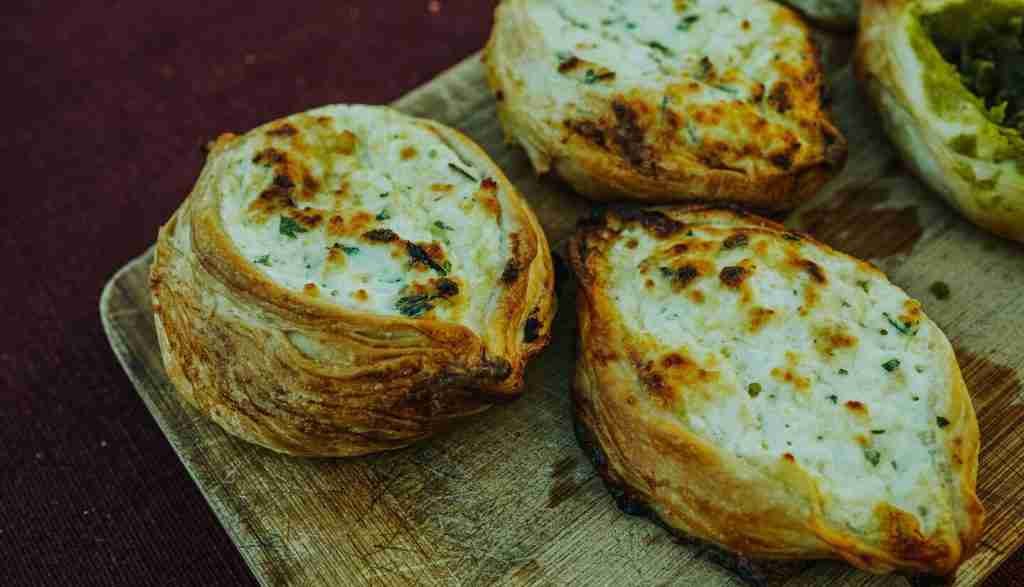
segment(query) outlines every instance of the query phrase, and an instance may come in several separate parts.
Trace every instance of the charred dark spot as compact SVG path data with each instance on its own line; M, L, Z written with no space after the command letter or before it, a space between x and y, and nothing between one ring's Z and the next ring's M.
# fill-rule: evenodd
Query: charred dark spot
M565 123L569 130L600 147L604 147L606 140L604 130L598 125L590 121L570 121Z
M661 267L660 271L662 275L680 287L684 288L700 276L699 270L695 267L691 265L685 265L678 268Z
M682 223L670 218L661 212L645 210L631 211L624 211L621 215L623 219L628 221L632 220L637 221L649 232L659 239L666 239L679 232L686 226Z
M298 130L291 124L286 123L266 131L267 136L280 137L290 137L298 134Z
M535 309L533 313L526 321L524 327L524 342L529 343L536 341L539 337L543 324L536 316L537 310Z
M256 200L250 205L250 209L255 210L261 210L267 213L272 213L285 208L294 208L296 205L291 196L291 190L273 185L259 194Z
M789 232L782 234L782 238L788 241L795 242L799 242L803 241L802 236L796 233Z
M515 259L511 259L507 262L500 279L503 284L510 285L517 280L520 272L519 264Z
M423 265L433 270L442 275L447 274L447 270L435 261L427 251L421 246L411 242L406 242L406 248L407 252L413 265Z
M866 408L864 404L859 401L852 400L844 403L845 407L855 412L865 412Z
M571 56L567 59L566 59L559 64L558 71L564 74L569 72L576 68L582 62L579 58L575 56Z
M832 102L832 96L830 88L826 82L820 85L820 90L819 94L821 103L824 106L829 106Z
M787 152L783 152L771 156L770 161L776 166L783 170L787 170L791 168L793 163L793 155Z
M639 122L638 113L628 104L616 99L612 106L617 122L613 138L630 164L643 173L656 174L656 166L653 161L653 151L645 142L644 132Z
M307 190L314 192L318 191L320 187L319 182L311 175L308 172L304 174L303 181L303 187Z
M496 92L495 97L498 102L504 101L505 97L505 95L503 91L500 90Z
M740 233L729 236L723 243L723 249L733 249L746 247L749 242L749 237L743 233Z
M792 109L793 105L790 93L789 85L785 82L777 82L772 88L768 96L768 103L780 113L785 113Z
M291 188L295 186L295 185L291 178L286 175L277 175L274 179L274 185L281 188Z
M255 155L252 161L255 164L266 166L277 165L286 163L287 159L287 154L274 148L268 148L261 151Z
M671 248L672 253L678 255L682 255L688 252L690 247L684 243L678 243Z
M750 273L747 269L737 266L730 266L722 269L719 276L722 283L728 287L734 288L738 288L749 275Z
M458 295L460 290L458 284L453 280L446 278L442 278L436 283L437 295L442 298L449 298Z
M323 221L323 213L317 210L306 208L293 212L291 215L292 218L301 224L310 229L318 227Z
M391 242L399 240L399 236L393 231L389 229L374 229L363 234L363 238L376 242Z
M484 189L492 192L497 190L498 186L497 182L493 178L488 177L488 178L483 179L480 186Z
M802 260L800 264L811 277L815 281L821 284L825 284L827 280L823 269L816 263L810 260Z

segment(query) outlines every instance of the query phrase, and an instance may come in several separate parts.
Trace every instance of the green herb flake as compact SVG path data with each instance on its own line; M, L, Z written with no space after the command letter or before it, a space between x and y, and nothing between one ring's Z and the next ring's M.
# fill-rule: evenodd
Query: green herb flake
M434 226L442 230L451 231L455 229L452 226L448 225L442 221L438 220L434 222Z
M875 435L881 435L886 433L886 429L874 429L870 431L872 432L871 433Z
M901 366L901 361L897 359L892 359L882 364L882 368L891 373Z
M443 276L447 275L450 271L451 267L450 263L446 261L443 265L439 264L431 257L427 251L420 246L409 241L406 245L407 252L410 257L410 261L412 265L423 265L435 271Z
M838 370L838 374L844 376L849 375L849 371L847 369L843 368L842 368Z
M936 419L937 424L939 428L945 428L950 425L950 421L949 420L942 416L938 416Z
M255 258L254 261L255 263L269 267L271 266L270 255L268 254Z
M877 450L864 448L864 455L867 461L873 466L877 467L881 460L881 453Z
M647 44L652 48L667 56L674 56L675 52L663 44L657 41L652 41Z
M938 299L942 301L948 300L951 295L951 291L949 285L941 281L937 281L930 286L929 291Z
M762 389L761 383L754 382L749 384L747 389L748 393L751 398L755 398L761 393Z
M585 74L583 82L588 85L592 85L600 81L611 80L617 76L614 72L605 70L604 71L596 72L592 69L588 69Z
M396 303L395 308L403 315L409 317L418 317L432 310L434 306L430 303L431 299L429 295L415 295L413 296L406 296L399 299Z
M866 293L870 293L870 283L867 281L862 281L857 281L857 285Z
M676 29L683 32L689 31L695 23L701 18L697 15L690 15L685 17L677 24Z
M380 193L379 198L387 198L390 196L390 192L385 192L381 194Z
M385 208L376 216L376 220L381 221L389 220L391 217L389 212L387 208Z
M902 334L908 336L915 336L918 332L913 329L913 324L908 322L901 323L893 319L889 313L883 311L883 315L888 322Z
M280 218L279 232L280 234L292 239L298 239L297 234L309 232L308 230L293 219L289 217L284 216Z
M428 152L428 157L431 159L436 159L438 155L438 151L435 149L430 149Z
M828 397L826 398L834 404L838 404L838 396L833 394L833 395L826 396Z
M331 248L342 250L345 254L350 255L357 255L361 252L360 248L353 246L349 246L337 243Z

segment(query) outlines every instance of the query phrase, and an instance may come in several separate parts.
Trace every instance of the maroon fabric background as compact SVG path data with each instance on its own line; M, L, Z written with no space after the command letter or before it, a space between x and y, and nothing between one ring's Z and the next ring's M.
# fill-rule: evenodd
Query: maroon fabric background
M333 102L387 103L483 46L496 0L393 0L291 3L220 0L172 0L168 2L75 2L6 0L0 8L0 49L5 127L0 134L0 164L4 192L0 206L0 257L5 265L0 287L0 585L55 585L254 584L253 578L115 360L103 335L97 309L100 290L113 271L150 246L159 227L189 190L202 162L200 145L225 130L242 131L282 115ZM1011 585L1024 575L1024 558L1019 555L989 585Z

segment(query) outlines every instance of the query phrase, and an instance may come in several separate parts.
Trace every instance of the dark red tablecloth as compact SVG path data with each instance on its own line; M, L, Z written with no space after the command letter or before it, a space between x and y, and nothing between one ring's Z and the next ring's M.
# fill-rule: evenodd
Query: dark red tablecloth
M103 335L97 311L100 290L112 272L150 245L160 225L188 192L202 162L201 145L224 130L241 131L277 117L331 102L387 103L483 46L496 0L370 0L301 3L216 0L174 0L162 2L75 2L6 0L0 8L0 56L4 63L1 98L6 122L0 136L3 194L0 206L0 252L4 266L0 283L0 585L52 585L255 584L252 576L116 362ZM1024 558L1018 555L989 585L1017 585L1024 574Z

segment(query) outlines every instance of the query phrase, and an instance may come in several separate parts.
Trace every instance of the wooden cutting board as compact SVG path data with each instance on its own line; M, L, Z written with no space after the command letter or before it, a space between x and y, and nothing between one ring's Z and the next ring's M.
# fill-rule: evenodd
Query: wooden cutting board
M546 584L613 585L698 584L710 587L744 584L740 578L717 563L712 551L679 543L652 522L620 513L574 439L568 392L576 331L573 282L563 283L553 343L529 368L526 395L518 402L496 407L454 431L402 451L352 460L297 459L278 455L230 437L179 400L164 373L153 329L147 283L149 252L122 269L105 288L100 309L111 344L142 397L259 581L267 585ZM992 237L966 223L904 171L843 64L850 47L826 45L824 58L830 63L837 121L850 140L851 156L845 171L817 199L787 218L789 226L805 229L841 250L873 260L926 308L954 343L979 416L983 438L978 491L990 514L980 551L960 569L957 585L976 585L1024 543L1024 395L1017 372L1024 364L1024 263L1021 246ZM556 251L561 251L578 218L591 207L556 181L536 178L521 150L505 144L478 57L474 56L397 102L398 108L460 128L486 149L532 203ZM874 577L834 562L774 566L773 585L907 585L903 577ZM951 298L940 301L929 289L938 280L951 286Z

